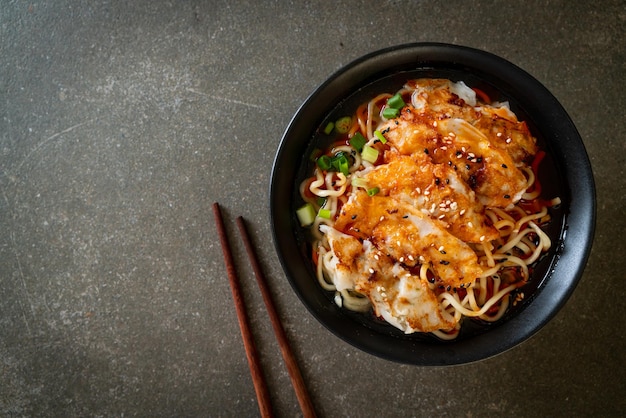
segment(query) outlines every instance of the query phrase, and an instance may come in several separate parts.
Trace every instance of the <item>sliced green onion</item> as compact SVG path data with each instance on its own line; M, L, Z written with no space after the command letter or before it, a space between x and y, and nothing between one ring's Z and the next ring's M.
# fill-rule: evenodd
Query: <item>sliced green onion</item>
M363 159L363 160L367 161L371 163L375 163L378 158L379 152L378 150L370 146L366 145L363 148L361 155Z
M324 129L324 133L327 135L329 135L332 131L334 127L334 123L331 121L332 122L328 122L328 123Z
M331 211L328 209L321 209L318 211L318 215L320 218L329 219L330 219L331 215Z
M315 148L311 153L309 158L310 158L311 161L315 162L322 152L323 151L318 148Z
M398 116L399 112L399 109L394 108L387 106L383 111L383 113L382 114L385 119L392 119Z
M307 226L311 225L314 221L316 216L314 207L311 203L307 203L297 209L296 213L302 227L303 226Z
M318 167L323 170L328 170L330 169L332 165L332 161L330 157L326 155L321 155L316 161Z
M349 141L350 145L354 148L359 152L361 152L363 148L363 146L368 142L365 138L361 133L357 132L356 132Z
M379 130L375 130L374 133L374 134L377 138L378 139L384 144L388 141L387 140L384 136Z
M347 176L349 173L349 162L347 156L343 152L339 152L331 159L331 163L334 170L342 173Z
M339 119L335 122L335 129L336 129L338 133L343 134L348 133L352 125L352 119L350 116L346 116Z
M376 195L379 191L379 189L378 187L374 187L367 190L367 192L368 196L372 196Z
M366 188L368 183L366 179L361 177L354 177L356 178L352 178L351 183L353 187L359 187Z
M405 106L405 103L402 97L399 93L396 93L395 95L388 99L387 104L387 106L396 109L400 109Z

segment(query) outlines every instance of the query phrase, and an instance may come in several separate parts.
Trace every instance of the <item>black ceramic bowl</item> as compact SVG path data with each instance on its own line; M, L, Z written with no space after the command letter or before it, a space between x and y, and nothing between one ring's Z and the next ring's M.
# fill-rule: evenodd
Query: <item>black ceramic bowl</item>
M271 221L276 249L287 277L296 293L314 316L332 332L349 343L371 354L397 362L419 365L450 365L477 361L504 352L532 336L556 314L574 290L582 274L591 246L595 223L595 189L590 164L580 136L567 113L552 94L532 76L510 62L486 52L459 46L431 43L420 43L397 46L369 54L343 67L318 87L299 108L283 135L273 166L270 190ZM524 302L511 309L503 319L489 326L474 327L464 324L457 340L445 342L419 334L407 335L371 315L355 313L338 307L333 301L333 295L320 287L315 277L305 232L299 225L295 213L301 202L297 189L300 182L306 175L307 156L314 147L315 133L342 111L348 115L355 110L357 104L379 92L393 92L411 78L446 78L482 89L493 99L509 101L511 108L521 120L525 120L548 156L539 175L546 198L559 196L563 202L551 212L552 218L548 231L553 243L551 250L534 269Z

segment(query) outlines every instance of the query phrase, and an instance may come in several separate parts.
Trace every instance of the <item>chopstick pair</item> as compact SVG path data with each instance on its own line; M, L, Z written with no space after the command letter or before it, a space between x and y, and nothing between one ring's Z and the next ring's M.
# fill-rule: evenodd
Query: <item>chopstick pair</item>
M212 207L223 253L241 332L260 411L263 417L272 417L273 413L268 388L262 371L256 346L253 338L230 247L219 204L215 202ZM240 216L235 220L249 258L269 316L276 337L301 409L305 417L316 417L314 408L295 357L291 349L285 332L278 315L251 241L247 232L243 218Z

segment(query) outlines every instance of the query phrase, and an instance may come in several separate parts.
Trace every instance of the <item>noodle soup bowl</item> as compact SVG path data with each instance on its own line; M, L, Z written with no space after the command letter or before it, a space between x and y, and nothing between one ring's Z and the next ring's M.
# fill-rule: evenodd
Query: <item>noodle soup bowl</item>
M474 362L503 353L531 337L553 318L571 295L582 275L591 247L595 223L595 188L589 161L581 138L568 114L555 97L534 77L510 62L487 52L455 45L432 43L416 43L396 46L371 53L350 63L333 74L308 97L297 111L283 135L273 165L270 186L270 212L274 243L286 277L304 305L330 331L348 343L373 355L396 362L425 366L442 366ZM464 83L483 92L496 101L507 102L520 121L525 121L540 147L547 154L538 173L545 199L558 197L561 203L550 209L551 221L543 228L552 242L551 249L532 266L529 282L523 286L524 297L519 303L511 304L502 318L492 323L464 319L459 335L454 340L446 341L424 333L407 334L376 317L372 312L361 313L338 307L334 293L323 289L318 282L311 254L311 239L307 229L301 227L295 211L303 204L299 192L299 184L311 174L309 156L319 146L318 139L326 124L341 115L352 114L358 105L379 93L396 91L408 81L422 78L442 78Z

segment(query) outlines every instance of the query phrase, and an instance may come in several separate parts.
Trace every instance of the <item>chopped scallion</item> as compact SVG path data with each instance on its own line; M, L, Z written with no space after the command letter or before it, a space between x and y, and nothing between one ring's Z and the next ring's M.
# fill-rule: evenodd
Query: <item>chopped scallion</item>
M363 160L367 161L371 163L375 163L378 158L379 152L377 149L367 145L366 144L363 148L361 155L363 159Z
M348 133L352 125L352 119L350 116L346 116L339 119L335 122L335 128L339 134L344 134Z
M347 176L349 173L349 162L347 156L342 152L338 152L331 160L332 167L337 171L342 173Z
M402 97L399 93L396 94L387 100L387 106L396 109L400 109L405 106L405 103Z
M387 141L387 140L384 136L379 130L375 130L374 133L374 134L384 145Z
M362 152L363 146L368 142L365 138L360 132L356 132L352 137L349 142L351 146L357 150L358 152Z
M359 187L366 188L368 183L366 179L361 177L354 177L353 179L352 177L351 183L353 187Z
M314 207L311 203L307 203L297 209L296 213L302 227L311 225L314 221L316 216Z
M330 157L326 155L321 155L316 161L317 164L319 168L323 170L327 170L331 168L332 164L331 158Z
M387 106L383 111L383 113L382 114L385 119L392 119L398 116L399 112L399 109L394 108Z
M318 211L318 215L320 218L329 219L330 219L331 215L331 211L327 209L321 209Z
M311 153L309 158L310 158L311 161L316 161L319 156L320 156L322 152L319 148L315 148Z
M333 122L331 121L332 122L328 122L328 123L324 129L324 133L327 135L329 135L332 131L334 127L335 126Z
M379 189L378 187L374 187L367 190L367 192L368 196L372 196L376 195L379 191Z

